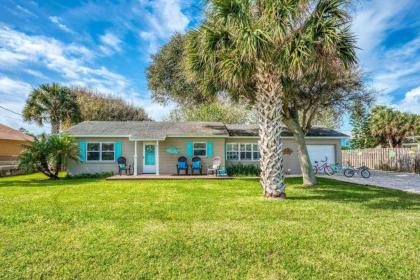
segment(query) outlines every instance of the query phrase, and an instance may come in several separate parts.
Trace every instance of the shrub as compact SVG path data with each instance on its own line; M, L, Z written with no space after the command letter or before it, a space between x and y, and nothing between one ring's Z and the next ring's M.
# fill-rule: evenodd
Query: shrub
M59 179L58 174L69 158L70 159L77 161L79 160L78 153L78 147L74 138L64 134L56 134L48 136L43 134L39 137L35 137L32 143L22 145L25 149L19 156L19 167L26 172L40 171L51 179Z
M229 176L259 176L261 171L259 165L253 164L243 164L239 163L237 164L231 165L226 168Z
M114 175L114 172L110 171L112 172L107 172L89 173L84 173L76 175L68 175L67 174L66 179L75 179L92 178L106 178Z

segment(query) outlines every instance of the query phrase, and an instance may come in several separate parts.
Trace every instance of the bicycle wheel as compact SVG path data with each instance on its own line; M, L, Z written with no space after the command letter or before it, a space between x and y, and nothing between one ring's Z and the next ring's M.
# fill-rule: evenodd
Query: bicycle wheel
M349 178L354 176L355 172L353 169L350 169L348 168L344 170L344 176L349 177Z
M315 176L318 172L318 168L314 166L313 169Z
M330 175L328 176L332 176L334 173L333 169L329 166L326 166L324 169L324 173Z
M365 178L369 178L371 175L370 171L367 169L365 168L361 170L360 173L361 177Z

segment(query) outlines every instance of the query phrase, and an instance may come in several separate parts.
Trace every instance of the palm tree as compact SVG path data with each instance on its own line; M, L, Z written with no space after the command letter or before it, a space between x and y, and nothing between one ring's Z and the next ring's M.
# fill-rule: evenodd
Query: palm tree
M33 90L26 102L23 112L24 120L27 121L35 121L37 124L42 125L46 122L50 122L52 133L54 134L58 133L63 122L67 122L74 123L80 121L81 118L79 106L76 99L76 95L68 87L63 87L56 83L50 84L44 84Z
M26 149L19 155L20 168L29 172L38 171L46 175L51 179L58 179L59 172L68 159L78 161L79 159L78 155L79 151L75 139L65 134L54 134L48 137L44 133L39 137L35 137L33 142L22 146Z
M201 81L202 90L209 92L226 91L236 98L242 98L255 104L258 117L261 155L261 180L264 196L271 198L285 198L285 188L283 168L281 135L282 127L282 100L285 96L284 83L287 79L301 77L307 72L333 62L328 59L330 55L348 66L355 63L354 38L349 30L349 18L343 7L345 0L213 0L208 3L207 17L201 26L189 35L187 50L187 65L194 78Z
M399 112L391 108L387 108L386 106L377 106L372 109L370 120L370 124L372 136L378 138L379 142L383 147L387 146L391 148L397 147L401 147L404 140L410 135L415 135L417 128L416 124L417 120L417 116L413 114Z

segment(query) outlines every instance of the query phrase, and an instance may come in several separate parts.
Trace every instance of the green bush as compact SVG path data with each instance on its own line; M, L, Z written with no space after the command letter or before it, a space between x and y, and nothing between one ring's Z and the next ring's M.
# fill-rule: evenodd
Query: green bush
M243 164L239 163L237 164L231 165L226 168L229 176L259 176L261 171L259 165L253 164Z
M114 175L114 172L99 172L97 173L84 173L76 175L70 176L72 175L67 175L66 178L69 179L74 179L91 178L106 178Z

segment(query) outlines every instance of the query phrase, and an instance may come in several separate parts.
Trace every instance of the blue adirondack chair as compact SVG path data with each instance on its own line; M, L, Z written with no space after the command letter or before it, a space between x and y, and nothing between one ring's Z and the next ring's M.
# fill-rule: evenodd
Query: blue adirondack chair
M194 170L198 170L200 175L202 175L202 165L201 158L199 157L193 157L192 160L191 170L191 174L192 176L194 174Z
M184 156L182 156L178 158L178 162L176 167L177 169L177 173L178 177L180 175L180 171L183 170L185 171L185 175L188 175L188 169L187 158Z

